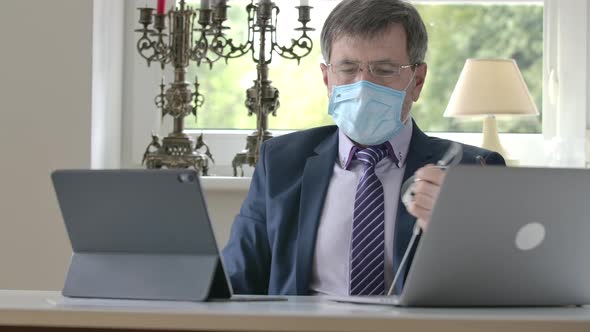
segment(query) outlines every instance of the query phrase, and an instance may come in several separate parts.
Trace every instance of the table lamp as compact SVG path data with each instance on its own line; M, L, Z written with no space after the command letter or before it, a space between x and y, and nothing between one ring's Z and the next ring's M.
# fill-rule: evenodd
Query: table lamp
M482 148L498 152L504 157L508 165L517 165L517 160L511 159L501 144L498 134L496 123L496 116L513 115L538 115L538 111L521 73L514 59L467 59L444 113L444 117L467 117L484 116Z

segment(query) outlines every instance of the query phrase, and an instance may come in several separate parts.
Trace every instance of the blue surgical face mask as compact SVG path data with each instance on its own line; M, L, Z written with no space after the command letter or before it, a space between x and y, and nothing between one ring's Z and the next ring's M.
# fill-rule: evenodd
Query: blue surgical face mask
M362 80L351 84L334 86L330 99L328 111L339 128L352 140L363 145L378 145L390 140L398 134L404 125L401 119L402 108L406 93L406 90L397 90Z

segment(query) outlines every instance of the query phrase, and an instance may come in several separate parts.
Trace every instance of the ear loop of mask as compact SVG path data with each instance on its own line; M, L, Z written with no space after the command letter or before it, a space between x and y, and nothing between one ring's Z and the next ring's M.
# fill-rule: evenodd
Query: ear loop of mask
M410 80L406 86L403 91L407 94L407 90L413 81L414 81L416 72L414 71L416 70L412 70L412 76ZM408 111L407 118L404 120L400 119L405 126L410 118L409 113ZM403 109L405 102L405 98L404 101L402 103L402 112L403 114Z
M406 86L403 90L405 92L407 92L407 90L413 81L414 81L415 77L416 71L414 68L412 71L412 75L410 80Z

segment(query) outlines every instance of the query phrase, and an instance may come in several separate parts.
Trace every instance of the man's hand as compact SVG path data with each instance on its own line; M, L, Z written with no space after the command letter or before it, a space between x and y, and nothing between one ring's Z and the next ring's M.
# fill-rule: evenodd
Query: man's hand
M432 211L439 194L441 186L445 178L445 171L433 165L430 164L417 170L415 174L415 181L411 188L412 192L414 193L412 201L406 206L409 213L416 217L419 225L424 232L427 228L431 217Z

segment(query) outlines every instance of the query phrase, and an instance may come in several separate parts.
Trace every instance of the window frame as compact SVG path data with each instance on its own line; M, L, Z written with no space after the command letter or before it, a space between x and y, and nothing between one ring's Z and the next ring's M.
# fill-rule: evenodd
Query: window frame
M588 25L589 7L587 3L574 0L544 0L543 119L541 134L500 134L503 143L524 166L557 166L584 167L586 163L586 128L590 127L588 113L588 96L590 87L586 82L589 76L590 61L587 38L590 34ZM145 98L146 91L154 91L159 81L161 72L157 66L147 67L145 62L136 52L137 8L145 6L146 0L125 1L123 20L120 25L125 39L123 54L121 114L108 113L113 123L119 121L121 129L119 146L111 150L102 148L99 152L106 155L120 153L116 158L103 157L96 160L119 160L108 165L93 162L93 168L140 168L141 157L149 140L150 132L156 132L165 135L171 131L171 120L168 116L162 122L151 98ZM189 130L188 135L197 135L203 132L216 158L217 163L212 170L215 174L230 175L232 157L245 147L245 137L253 130ZM426 134L450 139L469 144L480 145L481 133L437 133ZM413 2L420 3L537 3L540 1L514 0L472 0L468 1L454 0L419 0ZM95 29L112 26L112 19L103 13L99 18L95 11ZM551 151L555 146L560 147L558 160L549 161L545 151ZM94 98L107 97L112 92L93 89ZM103 68L95 65L93 77ZM166 76L172 77L171 70L167 68ZM96 49L106 46L95 42ZM93 114L105 111L93 108ZM97 150L93 142L93 160ZM277 136L285 131L272 131ZM247 174L252 172L250 167L245 167ZM148 4L155 5L155 0L149 0Z

